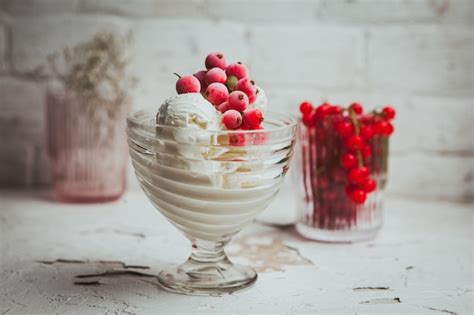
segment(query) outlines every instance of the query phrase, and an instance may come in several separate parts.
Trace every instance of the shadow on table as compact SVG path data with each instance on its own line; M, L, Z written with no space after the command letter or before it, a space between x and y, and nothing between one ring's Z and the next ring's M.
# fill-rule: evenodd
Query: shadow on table
M59 259L50 261L37 261L38 267L29 275L34 279L39 281L43 290L52 293L58 291L69 292L79 290L81 295L97 297L104 296L111 296L118 297L121 293L128 294L133 293L137 295L145 295L150 294L150 289L161 291L165 291L159 286L157 277L155 273L149 266L135 265L129 265L121 261L96 261L64 259ZM164 266L156 266L160 269ZM44 287L47 283L48 287Z

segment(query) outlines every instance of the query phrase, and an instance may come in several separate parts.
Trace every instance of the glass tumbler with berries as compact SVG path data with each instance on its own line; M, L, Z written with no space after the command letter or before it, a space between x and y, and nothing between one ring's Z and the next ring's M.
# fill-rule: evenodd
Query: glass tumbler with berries
M296 228L299 233L309 239L328 242L354 242L373 238L383 225L383 194L387 178L387 168L389 137L394 131L392 121L395 116L395 111L390 105L365 113L361 104L353 103L346 108L325 103L315 107L310 102L302 102L300 106L301 117L299 125L299 140L298 153L299 157L300 215Z

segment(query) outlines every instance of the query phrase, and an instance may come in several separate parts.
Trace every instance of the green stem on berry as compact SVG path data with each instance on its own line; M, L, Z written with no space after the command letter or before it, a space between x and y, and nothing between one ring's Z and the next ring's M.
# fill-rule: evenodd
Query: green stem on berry
M181 76L177 73L172 73L175 75L179 78L181 78Z

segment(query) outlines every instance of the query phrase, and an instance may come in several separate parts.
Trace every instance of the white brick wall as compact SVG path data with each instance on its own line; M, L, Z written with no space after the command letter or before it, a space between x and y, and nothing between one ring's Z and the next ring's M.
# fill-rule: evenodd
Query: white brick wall
M238 24L207 21L194 21L191 26L188 20L178 19L176 20L147 20L136 22L134 29L134 45L132 66L136 75L141 82L134 94L137 107L147 107L158 104L165 98L175 93L174 83L175 79L174 72L182 74L193 73L204 68L204 57L209 51L226 50L227 59L234 60L238 58L249 60L249 49L245 41L244 27Z
M391 193L403 196L436 199L446 199L464 201L472 201L474 198L472 183L474 179L473 164L472 157L457 156L449 154L443 155L427 153L416 153L397 156L391 159L389 167L391 174L389 179L388 188Z
M399 26L371 29L368 34L368 73L370 85L377 89L390 90L397 89L404 92L408 90L412 91L443 94L447 93L466 94L472 93L473 81L473 50L472 46L474 35L472 29L464 27L448 27L439 25L431 26L422 26L410 28L404 26Z
M474 2L469 0L420 0L416 1L328 0L260 0L256 1L182 0L2 0L0 6L0 139L7 149L0 152L0 182L4 184L33 185L48 182L47 161L45 152L43 102L44 84L33 80L31 72L51 52L88 37L99 30L112 29L124 33L132 29L134 37L132 70L141 81L133 94L135 107L158 106L162 99L175 92L172 72L191 73L202 67L202 59L208 51L222 50L233 60L246 62L258 84L264 87L274 110L296 113L298 101L306 99L316 102L327 99L332 102L344 104L357 100L369 106L393 104L399 111L391 148L389 193L409 197L459 200L474 200L474 132L473 128L474 102L473 69L474 57Z
M12 66L15 72L24 73L28 73L35 69L38 65L45 63L46 57L54 51L59 51L66 45L80 41L90 37L98 31L113 30L123 34L130 30L130 26L128 22L120 18L107 16L98 18L88 16L82 17L60 14L62 15L44 16L37 18L21 18L13 19L10 24L12 35Z
M44 101L44 89L39 85L35 83L6 77L0 77L0 106L1 110L0 119L0 143L4 144L4 149L0 150L0 183L4 184L25 185L26 186L45 183L47 180L47 172L45 172L46 141L44 133L45 128Z
M7 56L6 57L7 38L6 33L6 29L0 22L0 73L6 72L7 68L7 64L6 60Z
M318 18L329 23L358 23L363 25L372 24L386 25L389 24L396 24L403 25L417 23L466 24L472 22L473 12L473 2L470 0L398 0L389 1L359 0L354 1L334 0L325 0L320 2L317 13Z
M288 85L295 86L347 88L364 82L365 65L363 55L363 37L361 32L348 27L336 27L297 25L282 25L274 26L264 25L253 27L249 32L249 42L251 50L250 66L257 79L261 79L266 85L278 85L281 89Z
M14 16L25 16L34 17L40 15L54 15L59 13L72 12L77 11L79 2L81 0L1 0L0 5L5 13Z

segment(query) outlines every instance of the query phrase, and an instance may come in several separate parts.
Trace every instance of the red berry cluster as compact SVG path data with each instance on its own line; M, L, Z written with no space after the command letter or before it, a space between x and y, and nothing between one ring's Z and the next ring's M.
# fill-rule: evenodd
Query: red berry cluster
M202 70L192 75L180 76L176 84L176 89L178 94L189 93L196 93L201 92L206 99L216 107L216 109L222 113L222 123L226 129L235 130L239 129L248 130L253 130L262 129L261 124L264 118L262 112L256 108L246 109L256 100L258 92L255 82L248 77L248 70L242 63L228 64L223 54L216 52L208 55L205 60L205 66L207 70Z
M395 110L390 106L386 106L380 111L373 111L364 115L362 105L358 103L353 103L347 108L343 108L339 106L326 103L314 108L312 104L308 102L304 102L300 104L300 111L302 114L302 121L309 128L317 128L316 133L318 142L327 142L324 137L329 138L327 126L329 124L329 133L336 134L338 139L332 140L332 143L339 143L343 146L342 150L336 151L341 153L338 157L340 161L340 165L346 174L346 182L345 192L349 199L358 204L363 204L366 200L367 194L372 192L376 189L377 185L376 181L370 176L370 172L368 160L373 155L371 142L373 137L380 136L388 136L393 133L394 128L390 121L395 117Z

